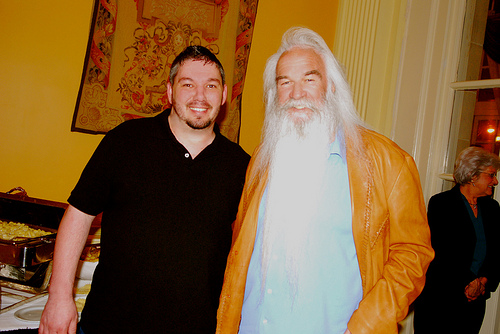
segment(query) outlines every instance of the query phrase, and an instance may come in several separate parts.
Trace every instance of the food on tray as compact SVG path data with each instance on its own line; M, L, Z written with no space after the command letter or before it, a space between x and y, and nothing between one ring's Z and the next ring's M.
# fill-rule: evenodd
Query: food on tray
M0 239L7 240L13 240L11 241L21 240L27 238L34 238L52 234L53 232L46 231L30 227L26 224L6 221L0 221Z
M86 284L80 287L76 287L74 288L74 292L76 295L80 295L85 294L85 295L89 293L91 288L91 284Z
M96 262L99 260L100 250L100 245L89 245L91 246L86 246L83 251L80 258L83 261Z
M75 286L74 290L74 294L77 295L88 295L88 292L89 294L91 288L91 284L85 284L85 285L78 287ZM86 301L86 296L84 297L76 297L75 302L76 307L78 312L82 312L83 309Z
M83 309L85 304L86 300L85 298L79 298L75 301L76 309L77 307L77 312L82 312Z

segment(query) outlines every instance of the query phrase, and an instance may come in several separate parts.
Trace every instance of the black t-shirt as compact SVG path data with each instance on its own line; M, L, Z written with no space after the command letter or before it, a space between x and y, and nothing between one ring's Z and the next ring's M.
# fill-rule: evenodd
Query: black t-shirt
M94 274L91 291L82 314L81 324L85 334L104 333L215 333L216 314L232 232L231 225L235 218L242 190L249 157L239 146L222 136L217 129L215 140L194 159L175 138L168 125L168 110L155 117L128 121L110 131L103 139L85 168L68 201L71 205L88 214L96 215L103 211L101 227L101 250L99 263Z

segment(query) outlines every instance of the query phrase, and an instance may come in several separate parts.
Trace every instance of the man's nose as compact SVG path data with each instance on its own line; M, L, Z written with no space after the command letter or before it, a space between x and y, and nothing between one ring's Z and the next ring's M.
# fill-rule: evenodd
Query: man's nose
M306 92L303 87L300 83L295 83L292 88L291 92L290 93L290 97L296 99L294 100L298 100L306 96Z
M203 86L197 86L195 89L195 98L198 100L205 100L205 87Z

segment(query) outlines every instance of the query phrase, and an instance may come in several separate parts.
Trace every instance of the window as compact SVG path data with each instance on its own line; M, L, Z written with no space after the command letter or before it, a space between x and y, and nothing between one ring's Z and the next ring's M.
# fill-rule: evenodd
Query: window
M455 100L453 110L452 129L450 136L447 169L451 174L456 156L461 150L469 146L479 146L497 154L500 150L500 78L499 74L500 52L500 0L476 0L467 2L467 13L463 33L461 56L458 73L458 81L450 85L455 91Z

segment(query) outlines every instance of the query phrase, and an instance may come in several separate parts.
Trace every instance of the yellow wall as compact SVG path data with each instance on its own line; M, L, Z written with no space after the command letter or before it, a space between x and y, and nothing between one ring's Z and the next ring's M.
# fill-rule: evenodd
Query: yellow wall
M58 0L28 0L18 1L0 0L0 30L2 34L0 46L0 193L21 185L27 190L29 196L65 202L83 168L103 136L71 132L70 128L80 81L89 30L93 0L66 1ZM282 33L292 25L303 25L311 28L323 35L329 45L333 46L338 1L326 0L291 0L284 2L280 0L260 0L254 36L243 97L241 136L240 144L250 154L260 141L260 131L264 116L262 104L262 74L266 59L278 48Z
M69 2L60 0L49 0L45 1L31 0L16 1L0 0L0 30L2 34L0 46L0 161L0 191L5 192L14 187L21 186L27 190L29 196L61 201L65 201L76 182L83 167L102 137L69 132L79 86L91 18L92 0L82 0Z

